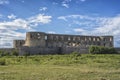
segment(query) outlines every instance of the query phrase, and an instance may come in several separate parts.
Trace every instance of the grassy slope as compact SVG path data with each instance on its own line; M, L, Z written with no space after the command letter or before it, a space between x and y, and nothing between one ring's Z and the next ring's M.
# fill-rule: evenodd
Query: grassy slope
M27 58L23 57L4 57L0 58L0 60L5 60L6 64L7 65L1 66L0 67L0 80L120 80L120 55L112 54L98 55L84 54L80 55L82 56L70 55L55 55L37 56L31 56Z

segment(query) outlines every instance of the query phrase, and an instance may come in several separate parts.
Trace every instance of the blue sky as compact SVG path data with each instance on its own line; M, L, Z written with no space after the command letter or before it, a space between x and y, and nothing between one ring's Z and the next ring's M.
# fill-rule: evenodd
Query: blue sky
M114 43L115 47L120 47L120 4L120 0L0 0L0 47L12 47L12 40L15 39L25 39L26 33L26 32L31 31L39 31L49 33L65 34L69 34L90 35L110 35L114 36Z

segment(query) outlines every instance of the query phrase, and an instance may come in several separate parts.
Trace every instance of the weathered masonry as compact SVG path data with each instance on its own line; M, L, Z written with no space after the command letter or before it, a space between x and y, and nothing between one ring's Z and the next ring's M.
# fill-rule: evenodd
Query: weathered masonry
M61 54L74 52L75 51L81 53L88 53L88 50L89 46L94 45L109 47L113 47L113 36L88 36L76 35L72 35L56 34L49 34L41 32L27 32L26 35L26 39L24 40L14 40L14 44L13 44L15 49L18 49L21 55L25 53L36 54L49 54L47 53L52 54L57 53Z

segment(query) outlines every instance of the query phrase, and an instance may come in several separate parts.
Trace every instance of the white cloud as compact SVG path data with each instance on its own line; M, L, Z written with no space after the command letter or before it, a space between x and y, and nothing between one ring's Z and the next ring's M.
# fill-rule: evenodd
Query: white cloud
M17 17L13 14L7 16L9 17L7 18L11 19L15 19Z
M92 28L91 29L93 30L87 30L88 31L85 30L83 31L86 31L86 34L92 33L96 35L96 34L109 35L114 35L115 36L119 34L120 32L120 16L112 17L105 17L107 18L103 17L84 17L80 18L82 17L78 17L84 21L78 21L73 19L76 18L72 16L73 20L73 24L77 24L78 25L82 27L80 28L86 28L84 26L88 26ZM84 25L83 27L80 25ZM92 25L94 27L91 27ZM80 31L75 31L78 32Z
M106 34L116 35L114 36L119 35L120 31L120 16L115 16L117 17L109 18L108 20L104 20L107 21L102 23L105 23L100 25L102 26L100 26L96 28L95 28L94 32L97 32L95 33L99 32L103 34L105 33Z
M51 31L46 32L50 34L55 34L57 32Z
M54 2L51 4L56 5L59 3Z
M38 10L42 11L46 11L47 9L47 7L40 7L40 9Z
M25 39L25 33L18 32L13 30L1 29L0 30L0 34L1 32L0 37L0 48L9 48L13 47L13 40L18 39Z
M61 5L64 7L69 8L69 3L73 0L64 0Z
M4 22L0 22L0 29L16 30L21 29L30 30L31 29L29 25L30 23L29 24L26 20L18 18L19 19L12 20L14 21L10 21L6 22L8 21Z
M4 44L9 44L7 43L11 44L11 45L7 47L10 47L12 46L12 40L15 39L24 39L25 37L25 30L26 32L29 31L35 31L35 29L34 29L37 25L41 24L45 24L50 23L52 16L48 16L43 14L39 14L34 16L33 16L26 19L19 18L13 19L15 20L8 21L0 22L0 34L1 32L0 36L2 41L0 44L1 45L3 46L1 47L6 47ZM19 30L21 30L24 32L19 32ZM7 39L6 38L8 37L10 39ZM5 40L2 39L6 39Z
M84 32L86 30L79 28L73 29L75 32Z
M63 3L68 3L72 1L73 0L63 0L62 4Z
M69 4L67 4L63 3L62 6L68 8L69 8Z
M57 18L65 21L67 21L66 17L62 16L61 16Z
M80 0L81 2L85 2L87 0Z
M28 18L30 24L31 23L38 23L36 24L41 23L45 24L51 22L51 20L52 16L46 16L43 14L38 14L38 15Z
M46 16L43 14L38 14L38 15L30 17L31 18L25 19L18 18L11 21L8 21L0 22L0 27L1 25L0 29L7 29L11 30L9 29L14 30L20 29L29 30L33 30L32 27L34 27L38 25L39 24L46 24L50 22L51 22L51 18L53 17L49 16ZM10 15L9 18L11 18Z
M84 15L69 15L65 16L60 16L57 18L64 17L65 21L66 20L70 18L75 19L85 19L92 20L96 20L96 18L91 17Z
M9 1L7 0L0 0L0 4L9 4Z
M90 26L91 22L87 21L83 22L84 21L76 21L76 20L72 22L75 24L83 26L81 25L85 26L83 25Z
M57 18L63 20L68 22L66 23L71 23L71 29L78 34L87 35L113 35L115 40L115 46L120 46L120 44L118 44L118 41L120 41L120 15L113 17L94 17L83 15L70 15L66 16L61 16ZM74 26L79 26L77 27Z

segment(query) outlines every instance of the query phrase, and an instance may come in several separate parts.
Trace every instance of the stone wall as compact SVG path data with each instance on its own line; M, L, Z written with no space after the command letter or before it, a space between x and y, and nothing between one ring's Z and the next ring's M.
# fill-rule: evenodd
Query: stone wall
M65 47L61 49L63 54L69 54L73 52L77 52L82 54L87 53L89 53L89 49L87 48L74 47Z
M1 51L5 53L11 53L16 49L12 48L0 48L0 52Z
M13 43L13 47L16 48L22 47L25 43L25 40L14 40Z
M82 49L78 47L66 47L62 48L60 47L56 48L58 47L54 48L43 48L35 47L37 48L33 47L22 47L18 49L19 51L19 55L23 55L27 53L28 54L34 55L34 54L38 55L37 54L47 55L45 54L69 54L73 52L77 52L82 54L83 53L89 53L88 50L88 48L82 48Z
M20 54L26 53L35 54L46 54L61 53L59 54L68 53L75 52L84 53L88 53L88 47L92 45L103 46L107 47L111 47L115 46L113 44L113 36L87 36L77 35L73 35L57 34L49 34L42 32L28 32L26 33L26 37L25 41L23 40L14 40L14 48L20 49L19 50Z
M49 54L57 54L58 52L58 48L46 48L32 47L21 47L17 50L19 50L19 55L29 54L33 55L34 54L40 54L44 55Z

